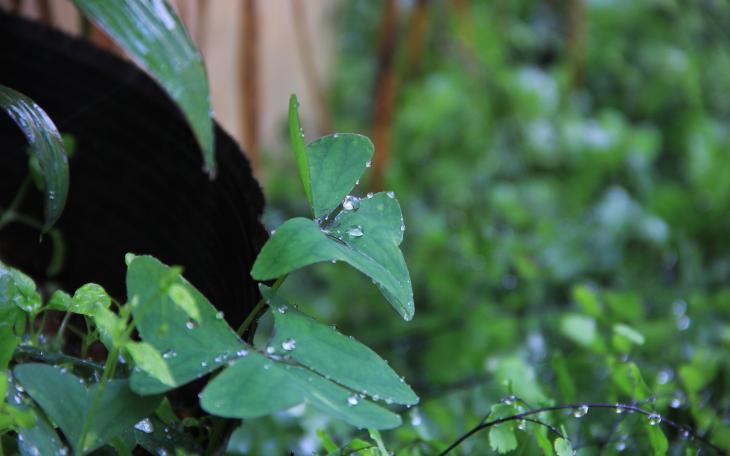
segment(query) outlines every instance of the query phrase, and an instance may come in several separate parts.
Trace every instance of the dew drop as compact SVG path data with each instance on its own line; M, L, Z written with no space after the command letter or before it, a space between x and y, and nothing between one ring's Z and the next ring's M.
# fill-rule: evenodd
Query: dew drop
M385 399L386 404L391 405L389 404L393 404L393 402L394 402L392 398L389 397Z
M615 403L615 413L618 414L622 414L624 413L624 409L622 405L617 403L616 405Z
M373 192L368 192L366 195L367 198L369 199L373 198L374 195Z
M356 210L359 208L359 203L360 199L358 197L349 195L344 198L344 199L342 203L342 206L344 210L349 210L347 211Z
M679 435L682 440L686 440L690 438L690 432L687 428L683 429L679 432Z
M682 399L679 397L676 396L671 399L670 406L675 409L680 408L682 404Z
M185 325L187 329L191 330L197 328L198 325L194 320L190 319L188 319Z
M270 232L270 236L271 235L273 236L276 232L275 228L274 230L273 228Z
M404 232L406 228L404 224L402 224L400 228L402 233L403 232Z
M285 314L287 311L287 307L286 305L282 305L278 307L277 306L277 311L281 314Z
M333 138L337 139L339 137L339 133L334 133L333 136Z
M653 426L657 425L662 422L662 418L660 415L652 413L648 417L649 424Z
M580 418L584 416L588 413L589 408L585 404L573 409L573 416L576 418Z
M361 226L358 225L349 229L347 232L350 236L355 237L360 237L364 234Z
M287 351L291 351L295 349L296 347L296 340L290 338L285 340L281 343L283 350Z
M269 354L273 354L275 352L275 348L273 346L269 346L266 348L266 352Z
M525 420L520 420L520 421L517 427L518 429L523 431L526 430L527 426L527 421Z
M206 368L208 365L207 361L201 361L200 365L202 368Z
M238 351L237 350L236 355L238 357L244 357L248 355L248 351L244 349L242 349Z
M170 349L163 352L162 355L164 359L168 359L173 358L177 356L177 353L173 350Z
M349 406L356 406L359 402L357 395L352 395L347 398L348 407Z
M618 452L623 452L626 448L626 442L622 440L621 440L616 443L615 447Z
M224 318L224 313L222 311L218 311L215 316L216 319L219 320L223 320Z
M134 428L145 433L149 434L153 432L154 430L152 423L149 418L145 418L135 424Z
M366 168L370 168L372 165L372 160L369 160L366 164Z
M338 260L335 259L331 260L332 265L333 264L335 264L338 262L336 261Z
M515 395L511 395L506 397L505 397L500 401L503 403L507 405L512 405L516 400L517 399Z
M395 197L395 193L393 191L389 191L386 193L389 198L393 199Z

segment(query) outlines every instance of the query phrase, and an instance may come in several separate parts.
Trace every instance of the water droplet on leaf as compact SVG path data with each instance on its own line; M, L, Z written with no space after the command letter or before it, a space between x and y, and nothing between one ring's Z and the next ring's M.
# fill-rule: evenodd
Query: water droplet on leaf
M361 226L357 226L350 228L347 233L351 236L354 237L360 237L364 234Z
M188 319L185 325L187 329L191 330L197 328L198 325L194 320L190 319Z
M287 351L291 351L295 349L296 347L296 342L294 339L288 338L290 339L287 339L282 342L282 346L283 350Z
M662 418L660 415L652 413L648 416L649 424L653 426L657 425L662 422Z
M357 395L352 395L347 398L347 402L349 406L354 406L358 404L359 402Z
M585 405L581 405L573 410L573 416L576 418L580 418L584 416L588 413L589 408Z
M359 207L359 203L360 199L358 197L349 195L344 198L344 199L342 203L342 206L344 210L357 210Z
M152 423L149 418L146 418L142 420L135 424L134 428L138 430L148 434L153 432L154 430Z

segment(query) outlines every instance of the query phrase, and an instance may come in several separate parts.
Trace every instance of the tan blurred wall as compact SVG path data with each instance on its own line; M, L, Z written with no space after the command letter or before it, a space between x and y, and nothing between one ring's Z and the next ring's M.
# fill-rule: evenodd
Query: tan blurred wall
M280 148L282 144L280 132L286 115L289 94L296 93L301 101L301 113L305 127L314 126L316 104L306 86L294 28L294 20L291 1L301 1L311 42L312 54L319 81L326 83L325 75L329 74L333 46L329 15L337 0L258 0L259 62L257 69L248 68L242 69L239 62L242 52L241 28L243 23L243 0L172 0L204 55L209 75L213 107L217 120L243 145L242 104L240 71L259 71L259 96L258 131L262 151ZM70 0L48 0L54 26L75 34L79 32L79 17ZM38 19L41 15L41 0L21 0L22 14ZM16 0L0 0L0 7L6 10L12 7ZM201 21L200 8L203 2L207 3L206 21ZM314 132L308 133L308 137L314 136Z

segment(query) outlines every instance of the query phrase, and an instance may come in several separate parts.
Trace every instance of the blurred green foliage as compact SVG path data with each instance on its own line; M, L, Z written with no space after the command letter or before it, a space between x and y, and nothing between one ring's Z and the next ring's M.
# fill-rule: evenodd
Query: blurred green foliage
M573 402L645 403L665 417L688 426L723 449L730 450L730 189L730 80L729 3L722 1L683 2L671 0L509 1L434 1L425 2L427 15L423 50L415 63L407 58L407 42L417 2L399 2L395 70L399 80L392 129L392 150L385 174L386 187L399 196L407 226L403 248L412 276L417 312L409 325L392 318L377 291L345 266L328 264L291 276L282 292L355 336L391 361L410 380L423 402L407 412L411 424L383 434L388 448L398 454L432 454L480 422L500 399L512 393L532 407ZM345 2L336 13L338 55L328 95L336 130L370 133L383 2ZM580 420L557 413L544 419L564 426L577 454L661 452L662 442L645 417L594 410ZM266 182L271 229L288 216L305 214L288 153L269 160ZM269 419L249 424L270 429L265 435L299 435L287 448L311 449L315 428L327 428L335 442L343 446L353 434L317 416L305 420ZM672 455L707 447L663 426ZM535 424L533 432L515 432L517 448L533 455L545 448ZM494 436L484 431L461 444L462 454L484 454Z

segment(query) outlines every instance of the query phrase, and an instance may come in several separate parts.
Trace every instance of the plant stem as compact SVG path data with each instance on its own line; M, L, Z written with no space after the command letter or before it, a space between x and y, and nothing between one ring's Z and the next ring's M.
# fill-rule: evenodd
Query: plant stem
M27 175L23 181L15 196L7 209L4 210L0 216L0 229L7 225L15 220L17 215L16 212L23 200L31 182L30 175Z
M89 426L93 418L95 411L98 406L105 389L105 387L109 379L113 376L118 359L119 350L117 347L113 347L106 360L101 380L98 385L96 393L84 420L81 434L76 446L76 456L82 456L85 446L85 442Z
M238 336L242 337L243 335L252 323L259 315L266 304L266 300L262 297L244 321L240 326L237 331ZM275 291L279 289L285 280L288 275L283 275L276 280L272 286L272 289Z
M505 422L524 419L529 416L545 412L576 409L581 407L596 408L603 408L636 412L648 416L655 415L655 413L650 411L645 410L635 405L615 403L617 404L599 403L579 403L577 404L570 404L551 406L533 409L517 414L485 422L482 422L460 437L442 452L441 451L440 456L448 454L464 441L480 431ZM690 437L694 438L711 447L719 454L727 454L727 453L695 433L690 429L660 415L661 423L665 423Z

